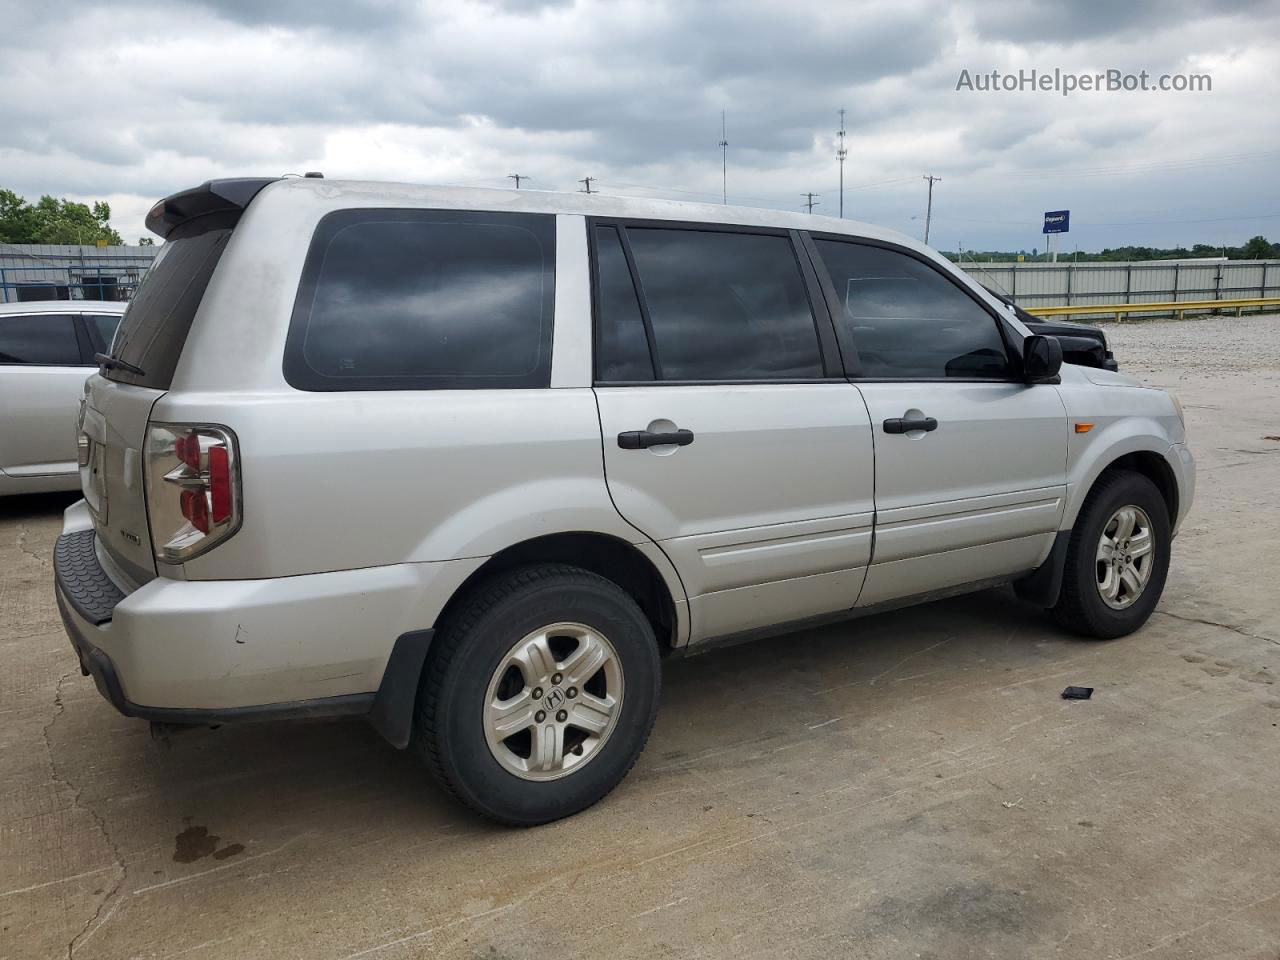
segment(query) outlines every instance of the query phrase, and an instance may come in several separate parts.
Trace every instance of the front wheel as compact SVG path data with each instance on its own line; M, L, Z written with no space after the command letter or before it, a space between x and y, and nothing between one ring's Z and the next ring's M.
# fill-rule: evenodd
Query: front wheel
M1071 534L1065 565L1062 592L1053 613L1060 624L1078 633L1102 640L1130 634L1144 624L1159 601L1165 583L1170 558L1171 534L1168 508L1157 487L1145 476L1129 471L1117 471L1103 476L1086 498Z
M440 630L424 671L416 713L416 744L438 779L462 802L490 818L512 825L531 826L571 815L597 802L624 778L642 751L655 718L660 682L660 664L653 629L633 599L612 582L587 571L562 565L537 565L509 571L478 587Z

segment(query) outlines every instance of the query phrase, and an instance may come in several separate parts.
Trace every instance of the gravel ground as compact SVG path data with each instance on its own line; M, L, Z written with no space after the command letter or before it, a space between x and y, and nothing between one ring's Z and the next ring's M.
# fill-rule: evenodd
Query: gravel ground
M1156 382L1157 375L1164 378L1159 385L1176 384L1179 379L1202 379L1243 372L1253 375L1259 385L1280 383L1280 315L1250 316L1242 317L1210 317L1182 321L1109 323L1102 325L1122 370L1149 382Z
M1141 632L1109 644L1077 640L1002 589L667 662L659 721L635 772L605 802L569 820L525 832L498 829L462 811L437 790L413 755L394 751L361 720L233 727L152 742L145 724L117 715L78 671L51 597L51 551L68 497L0 498L0 959L530 960L537 959L982 960L1277 960L1280 943L1280 441L1280 317L1110 325L1120 369L1179 392L1200 471L1195 505L1175 544L1169 580L1159 609ZM1096 687L1091 701L1062 701L1066 684Z

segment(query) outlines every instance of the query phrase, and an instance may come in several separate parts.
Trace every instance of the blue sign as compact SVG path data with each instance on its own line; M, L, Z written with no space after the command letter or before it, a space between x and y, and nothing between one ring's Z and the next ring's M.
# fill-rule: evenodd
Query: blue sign
M1070 215L1068 210L1061 210L1059 211L1048 211L1044 213L1044 220L1042 233L1047 234L1064 233L1069 232L1069 217Z

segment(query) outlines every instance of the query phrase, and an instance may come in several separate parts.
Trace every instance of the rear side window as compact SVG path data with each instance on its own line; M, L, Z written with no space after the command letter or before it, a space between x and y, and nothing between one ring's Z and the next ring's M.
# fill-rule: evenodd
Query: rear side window
M93 340L95 350L101 352L110 352L114 336L121 320L121 316L114 314L84 314L83 318Z
M309 251L293 315L285 358L285 374L289 384L304 390L348 390L545 387L549 385L554 301L554 217L550 215L414 210L349 210L327 215L319 225Z
M596 292L599 321L596 348L597 375L601 381L647 381L655 378L645 326L630 270L617 228L613 226L598 226L596 230Z
M142 369L145 374L139 375L117 367L104 371L104 375L115 381L159 389L169 388L192 322L209 282L230 237L235 218L227 215L211 215L198 218L180 226L171 233L142 279L120 322L112 349L112 355Z
M80 351L73 318L67 315L35 314L37 315L0 316L0 364L61 365L80 365L84 363Z
M787 236L696 229L627 227L624 234L631 250L653 340L653 366L656 377L663 380L739 380L822 379L824 372L814 317L791 241ZM605 325L616 322L607 315L608 301L601 304Z
M815 242L843 308L837 315L856 348L864 377L893 379L1004 378L1009 374L1007 352L995 318L958 286L928 264L895 250L844 241L819 240Z

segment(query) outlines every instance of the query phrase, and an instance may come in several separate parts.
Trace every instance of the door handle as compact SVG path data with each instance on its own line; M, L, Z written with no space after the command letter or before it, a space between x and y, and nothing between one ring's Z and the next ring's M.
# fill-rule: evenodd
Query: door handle
M935 430L938 425L938 421L930 416L921 418L891 418L883 421L883 431L888 434L901 434L911 431L923 431L927 432Z
M623 449L643 449L660 445L669 445L686 446L694 442L694 435L692 431L687 429L679 429L672 432L655 433L647 430L622 432L617 435L618 446Z

